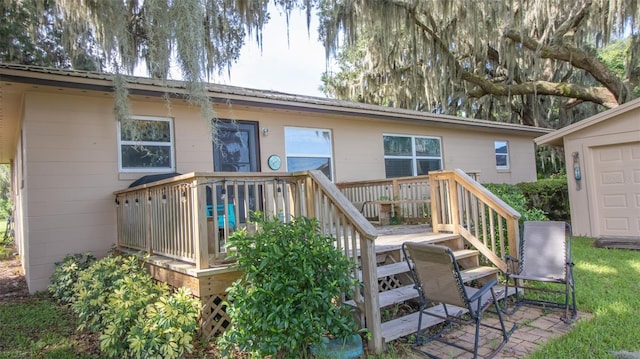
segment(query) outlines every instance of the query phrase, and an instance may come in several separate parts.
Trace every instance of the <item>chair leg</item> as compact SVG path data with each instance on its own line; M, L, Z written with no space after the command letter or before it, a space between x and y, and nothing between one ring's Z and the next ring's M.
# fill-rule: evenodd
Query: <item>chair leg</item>
M473 350L474 358L474 359L477 358L478 350L478 345L480 330L481 313L477 313L476 322L474 346L474 352Z
M506 280L505 293L503 301L504 304L502 309L500 309L504 314L510 315L514 314L518 309L519 303L519 296L518 298L519 293L517 283L517 279L513 278L510 279L513 279L514 283L513 287L515 291L515 296L514 294L515 299L513 309L509 311L508 305L509 299L508 295L510 286L509 285L510 282L508 276Z

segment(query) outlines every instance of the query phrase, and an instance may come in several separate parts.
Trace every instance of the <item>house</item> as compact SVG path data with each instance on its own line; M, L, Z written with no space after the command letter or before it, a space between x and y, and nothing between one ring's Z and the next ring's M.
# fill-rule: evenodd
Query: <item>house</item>
M536 180L534 138L550 132L544 129L326 99L212 84L208 86L209 95L219 119L218 143L212 143L208 123L202 119L199 109L184 100L184 84L178 81L163 82L147 78L127 77L134 127L142 136L137 138L115 120L112 75L106 74L16 65L0 64L0 161L12 165L12 191L15 202L16 236L30 292L46 289L55 263L68 253L91 251L101 257L116 243L116 216L114 192L124 189L141 176L160 173L217 172L243 171L273 173L320 168L333 182L341 182L423 174L436 169L457 168L478 173L480 181L513 183Z
M564 146L568 178L568 184L573 234L600 238L615 238L640 239L640 98L535 139L538 145Z

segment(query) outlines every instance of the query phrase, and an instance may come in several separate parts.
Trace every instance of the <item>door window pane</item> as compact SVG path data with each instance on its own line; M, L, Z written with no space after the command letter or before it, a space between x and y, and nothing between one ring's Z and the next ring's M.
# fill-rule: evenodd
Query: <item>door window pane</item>
M219 172L260 172L258 157L259 157L257 133L258 123L250 121L232 121L219 119L214 123L218 128L218 135L213 145L214 171Z

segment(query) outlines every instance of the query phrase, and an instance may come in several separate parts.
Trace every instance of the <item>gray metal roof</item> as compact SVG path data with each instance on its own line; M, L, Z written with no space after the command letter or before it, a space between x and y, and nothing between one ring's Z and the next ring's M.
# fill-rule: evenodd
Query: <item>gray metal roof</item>
M550 129L507 123L452 116L345 101L319 97L297 95L274 91L253 89L219 84L207 83L206 88L212 101L255 106L274 107L307 111L339 114L427 124L448 127L472 126L478 130L517 133L524 135L535 137L550 133ZM38 83L44 85L79 88L109 92L113 91L113 74L12 64L0 64L0 81L9 81L29 83ZM178 97L186 95L185 82L173 80L166 81L144 77L126 76L131 94L141 94L160 96L168 93Z

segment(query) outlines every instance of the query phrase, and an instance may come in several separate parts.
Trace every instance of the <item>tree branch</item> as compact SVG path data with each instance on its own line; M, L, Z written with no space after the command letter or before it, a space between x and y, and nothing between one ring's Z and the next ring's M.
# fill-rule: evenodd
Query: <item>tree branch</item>
M532 81L513 85L499 84L493 83L481 77L465 71L462 74L462 79L477 86L475 89L467 92L468 96L477 98L488 94L497 96L520 95L534 94L556 96L572 98L584 101L589 101L610 108L616 107L618 103L609 90L604 87L589 87L568 83L560 83L545 81Z
M562 41L565 36L573 35L573 30L570 34L569 31L574 29L578 27L588 13L592 4L592 1L587 1L578 12L578 13L574 15L570 15L568 19L559 26L554 35L554 43L557 45L561 45Z
M604 106L610 108L614 107L618 105L616 98L606 87L587 87L569 83L557 83L545 81L534 81L521 83L514 85L510 85L495 83L483 77L464 70L449 49L446 43L436 34L434 30L418 18L417 14L410 10L416 24L432 38L442 52L450 58L455 67L456 72L461 79L477 86L477 88L468 92L467 96L478 98L488 94L497 96L524 95L534 94L566 97L580 100L593 102Z
M628 102L631 98L630 93L624 83L614 74L599 60L585 51L568 45L543 45L533 38L526 36L515 30L509 30L505 32L504 36L523 45L527 49L539 53L541 58L553 59L568 62L573 66L584 70L590 73L596 80L604 85L611 93L617 104Z

